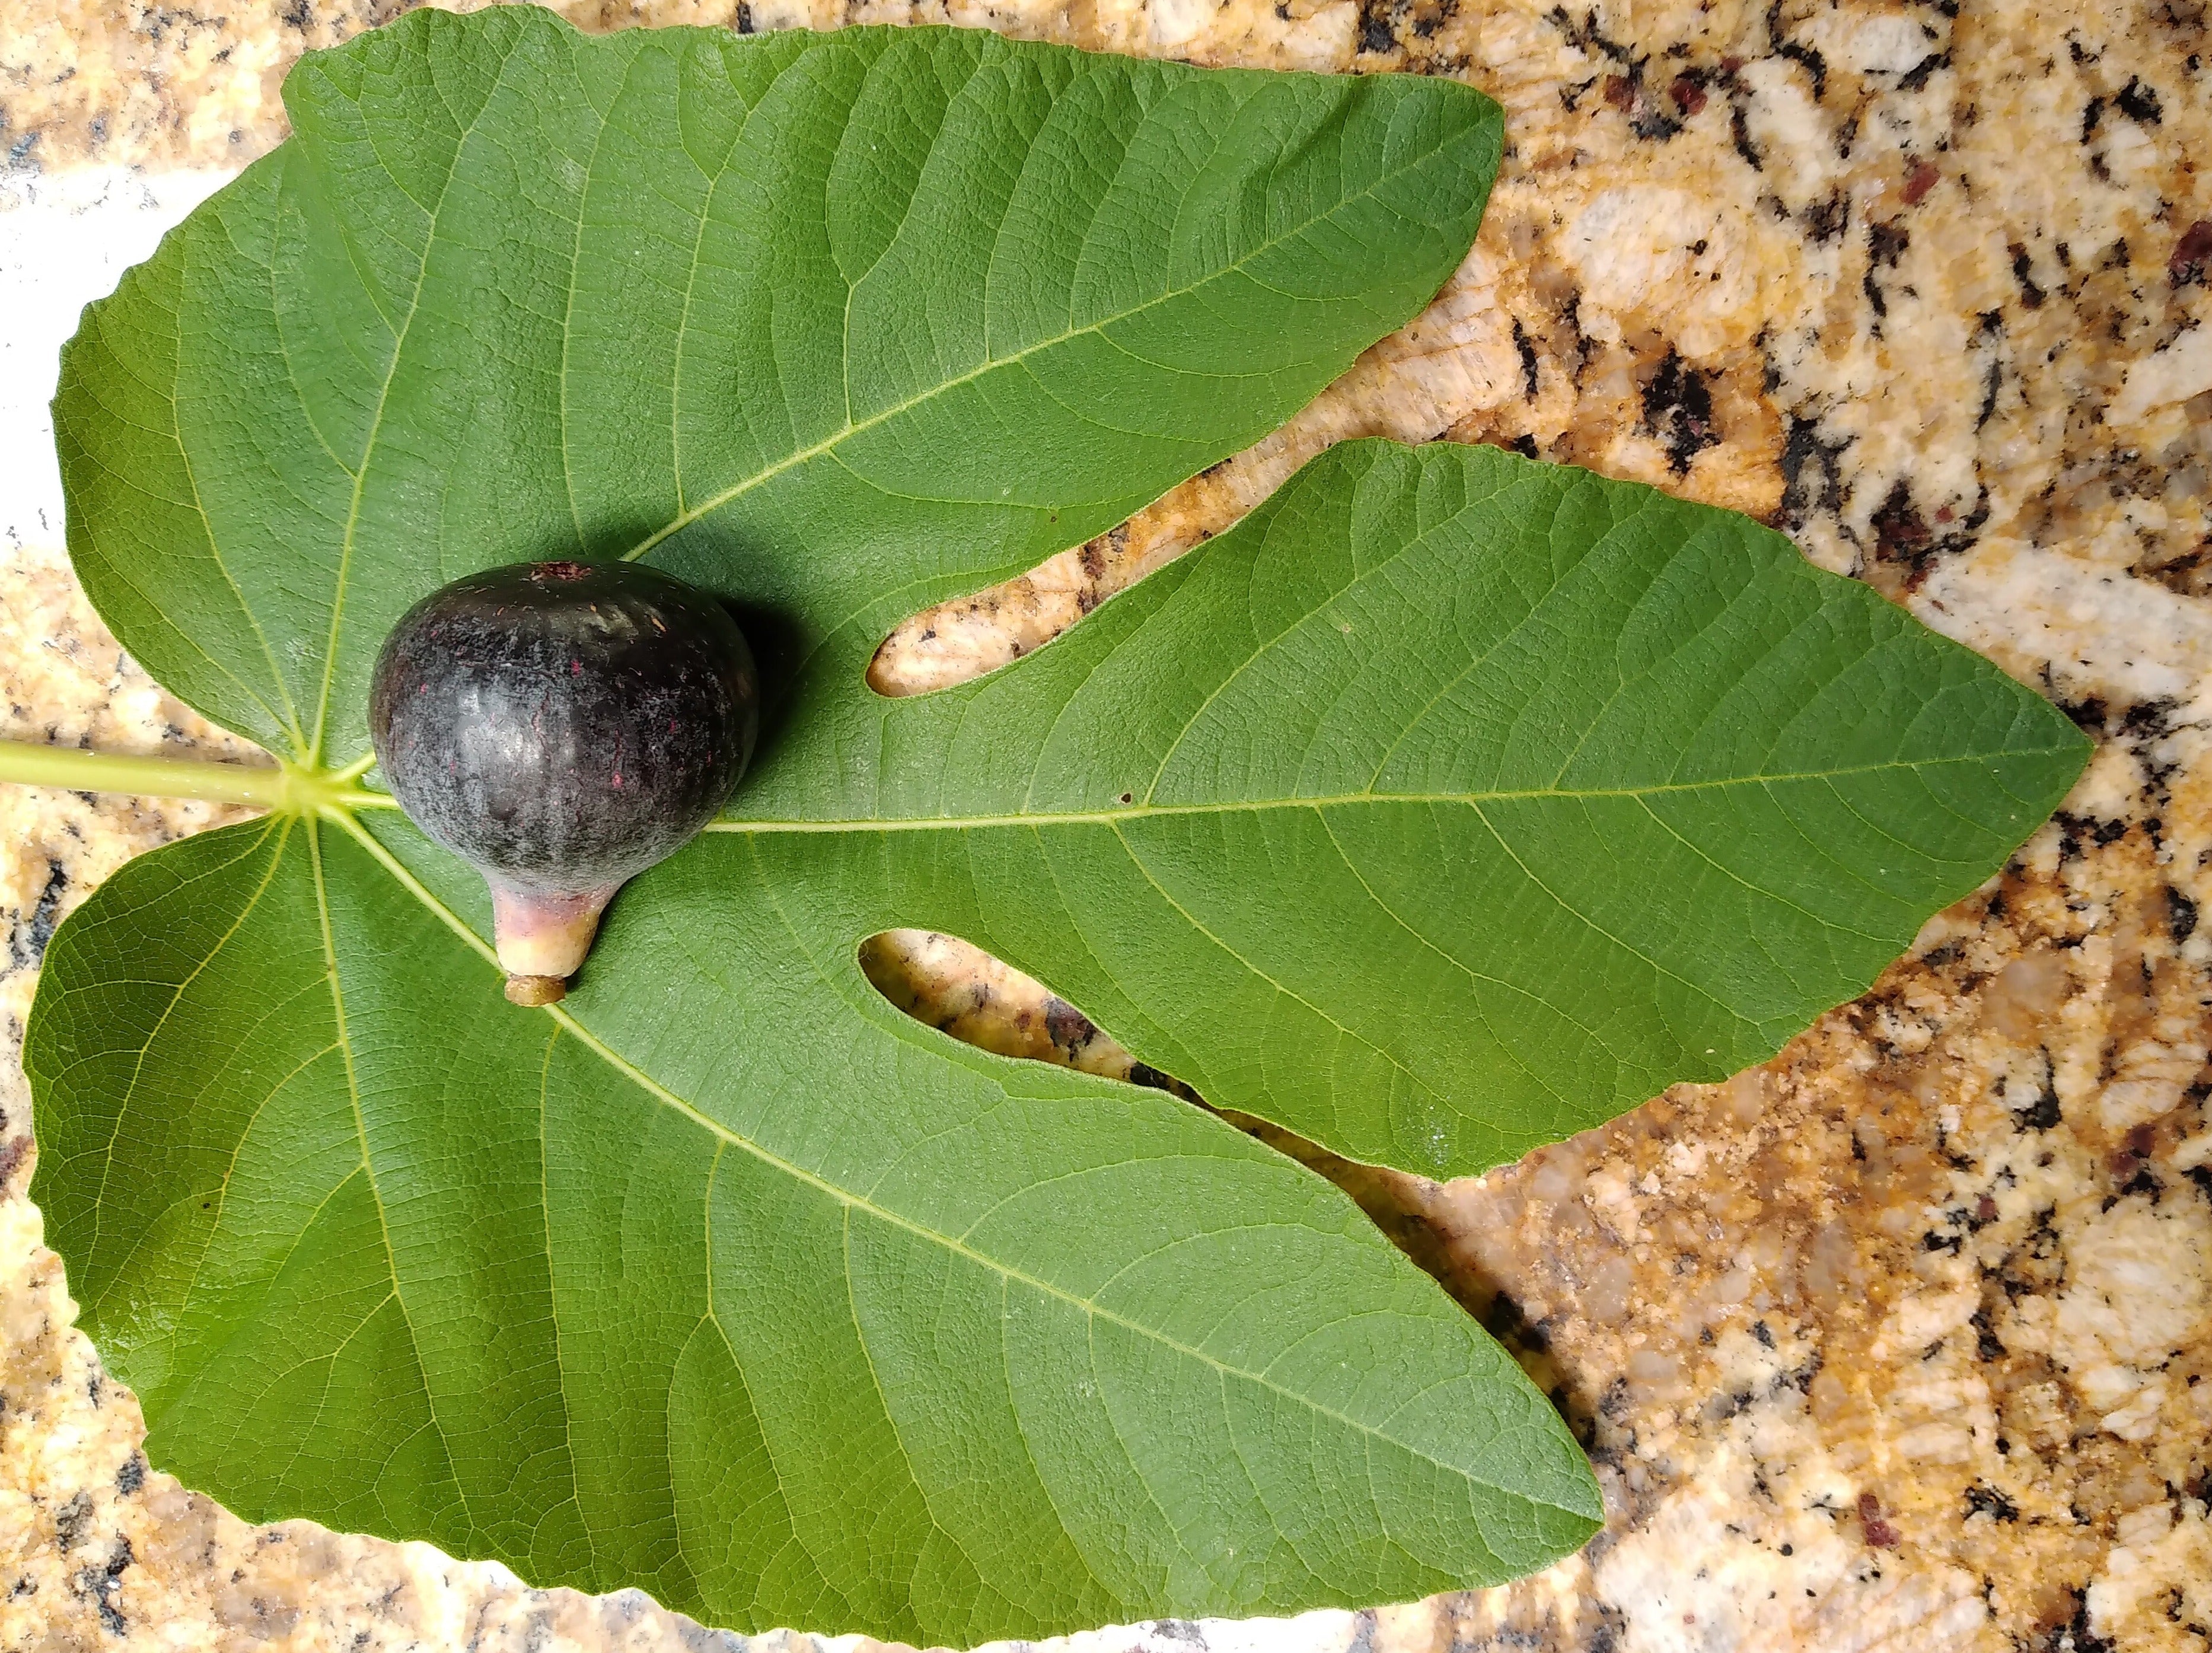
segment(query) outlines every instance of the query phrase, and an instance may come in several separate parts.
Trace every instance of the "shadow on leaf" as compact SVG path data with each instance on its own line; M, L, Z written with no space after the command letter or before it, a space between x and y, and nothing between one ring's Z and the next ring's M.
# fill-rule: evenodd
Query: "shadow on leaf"
M737 622L752 651L760 681L760 723L751 769L757 771L775 746L786 724L793 697L793 690L804 655L802 632L796 615L776 605L723 597L721 605Z

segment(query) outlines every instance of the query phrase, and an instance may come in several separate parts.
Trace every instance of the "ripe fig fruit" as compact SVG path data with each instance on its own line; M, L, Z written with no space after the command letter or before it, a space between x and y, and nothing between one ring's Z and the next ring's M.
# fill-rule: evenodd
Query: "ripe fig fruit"
M491 890L498 955L514 1003L539 1006L559 999L591 946L603 909L623 881L672 854L708 822L732 794L751 755L757 728L757 679L751 653L738 625L714 599L666 574L635 564L550 562L499 567L459 579L422 599L404 615L382 647L373 677L369 726L380 770L397 802L423 832L482 871Z

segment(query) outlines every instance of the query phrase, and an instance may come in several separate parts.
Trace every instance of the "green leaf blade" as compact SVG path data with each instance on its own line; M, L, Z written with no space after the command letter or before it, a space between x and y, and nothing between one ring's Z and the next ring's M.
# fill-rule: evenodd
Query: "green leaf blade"
M202 1189L216 1205L189 1279L139 1252L79 1273L86 1324L147 1407L150 1452L254 1519L297 1513L505 1559L537 1578L602 1589L646 1580L667 1601L723 1622L854 1624L917 1639L963 1641L1171 1611L1269 1612L1501 1580L1582 1541L1598 1513L1579 1451L1520 1370L1326 1183L1173 1097L952 1047L876 999L848 947L818 952L744 838L721 837L659 890L573 1024L517 1013L498 999L495 972L400 867L449 878L439 854L392 817L374 848L325 825L234 828L145 858L101 890L54 943L54 996L32 1032L33 1079L49 1096L95 1032L66 1018L88 978L117 994L106 937L180 929L181 906L284 933L266 992L320 991L343 1058L246 1107L173 1084L129 1098L118 1135L162 1128L191 1146L106 1187L106 1210L124 1229ZM183 1075L220 1025L156 1016L139 1022L153 1067ZM105 1156L59 1153L41 1165L38 1197L65 1212L105 1178ZM305 1150L311 1174L289 1185L269 1168ZM793 1018L779 1042L747 1036L773 1017Z
M133 651L180 696L284 752L341 767L367 751L361 713L375 647L413 596L477 567L532 557L638 554L786 614L803 652L835 636L844 672L904 612L1082 540L1269 430L1435 292L1471 240L1499 149L1497 106L1458 84L1200 71L935 29L741 38L697 28L583 38L542 11L462 21L428 13L304 62L286 88L295 137L184 226L71 343L58 410L76 551L88 591Z
M2057 802L2087 755L2082 737L2043 700L1858 586L1810 568L1782 537L1727 514L1488 449L1360 443L1332 449L1243 523L1115 601L1036 656L980 683L903 702L853 694L787 743L784 763L750 786L726 830L758 836L781 890L890 879L872 927L920 926L957 933L1053 985L1149 1063L1348 1156L1445 1176L1478 1171L1607 1118L1680 1079L1716 1079L1768 1057L1818 1013L1862 992L1936 909L1968 893Z

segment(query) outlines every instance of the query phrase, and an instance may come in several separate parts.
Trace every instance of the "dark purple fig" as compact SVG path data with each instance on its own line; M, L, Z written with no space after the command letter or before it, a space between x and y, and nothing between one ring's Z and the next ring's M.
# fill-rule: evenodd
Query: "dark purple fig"
M534 1006L558 1000L590 947L603 909L623 881L672 854L712 818L732 793L752 752L758 719L755 662L739 628L715 599L668 575L635 564L552 562L495 568L454 581L417 603L398 623L378 657L371 690L370 729L381 772L395 799L418 828L483 872L493 896L495 940L510 1000Z

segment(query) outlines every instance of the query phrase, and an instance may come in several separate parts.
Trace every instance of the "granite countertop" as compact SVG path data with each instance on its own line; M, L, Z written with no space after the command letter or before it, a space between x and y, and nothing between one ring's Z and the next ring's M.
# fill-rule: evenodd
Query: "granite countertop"
M1506 1589L1276 1624L1167 1623L1073 1638L1091 1650L1411 1653L1498 1650L2196 1650L2212 1637L2212 192L2195 168L2212 147L2212 30L2197 0L2050 7L1941 0L1158 0L852 4L829 0L580 0L560 9L586 27L684 21L744 28L914 18L1219 63L1463 74L1506 106L1507 157L1476 249L1434 304L1279 434L1092 544L901 629L876 666L889 690L951 681L1029 647L1254 503L1321 445L1355 434L1498 442L1752 512L2050 695L2100 742L2084 780L1998 879L1927 927L1905 959L1762 1067L1717 1087L1678 1087L1620 1121L1483 1179L1446 1185L1324 1164L1539 1375L1591 1449L1612 1518L1583 1554ZM12 0L0 54L0 735L141 750L228 744L125 659L84 605L63 557L43 400L73 314L205 190L281 137L284 65L397 10L378 0L210 8ZM138 1408L73 1328L65 1280L25 1194L33 1151L21 1070L9 1055L0 1091L0 1647L603 1649L720 1644L641 1596L530 1590L500 1567L291 1523L251 1528L145 1464ZM18 1041L41 949L58 918L129 854L225 817L207 806L0 788L0 1037ZM900 934L871 961L880 984L920 1014L995 1047L1114 1071L1128 1058L1041 989L948 938Z

